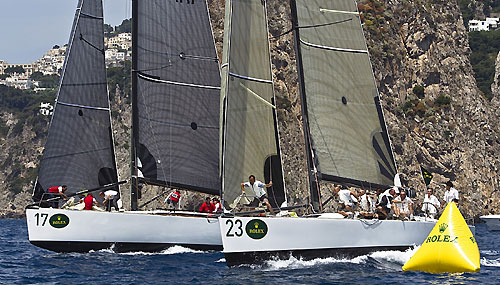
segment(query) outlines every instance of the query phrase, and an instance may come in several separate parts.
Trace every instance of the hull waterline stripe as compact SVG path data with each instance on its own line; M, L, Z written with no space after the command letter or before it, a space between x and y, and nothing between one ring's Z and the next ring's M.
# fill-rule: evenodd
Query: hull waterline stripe
M135 252L139 251L144 252L160 252L171 247L176 245L196 250L213 250L222 251L222 245L210 244L186 244L164 243L160 243L116 242L118 243L110 242L91 242L69 241L30 241L30 243L38 247L57 252L76 252L85 253L94 250L111 249L115 252Z
M319 45L307 42L301 39L300 42L305 45L308 46L315 48L323 49L328 50L344 52L359 53L368 54L368 50L349 49L343 48L339 48L321 45Z

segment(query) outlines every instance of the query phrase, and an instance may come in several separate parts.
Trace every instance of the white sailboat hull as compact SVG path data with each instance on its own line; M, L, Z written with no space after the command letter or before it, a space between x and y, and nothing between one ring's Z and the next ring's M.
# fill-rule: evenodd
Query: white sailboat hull
M217 218L197 213L183 212L170 213L165 211L143 212L109 212L68 210L48 208L26 209L29 240L34 245L58 252L87 252L91 250L97 250L111 248L117 252L140 251L155 252L175 245L204 250L222 250L222 244L219 226Z
M415 245L420 245L427 237L437 221L410 221L388 220L327 219L315 218L241 217L228 218L222 216L219 220L226 262L230 266L244 264L258 263L273 257L288 258L292 255L298 258L309 259L316 258L357 256L380 250L403 250ZM255 220L264 222L268 229L259 231L255 226ZM249 230L253 227L256 237L266 234L259 239L250 238ZM260 222L257 227L262 228Z
M486 223L488 227L491 231L500 231L500 215L488 215L486 216L481 216L480 219L486 222Z

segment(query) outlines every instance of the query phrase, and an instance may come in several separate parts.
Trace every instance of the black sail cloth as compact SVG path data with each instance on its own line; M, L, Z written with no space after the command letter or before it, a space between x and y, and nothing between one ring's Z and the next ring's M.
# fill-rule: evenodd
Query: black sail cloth
M55 107L51 121L47 140L41 162L34 194L34 199L38 201L50 186L68 185L67 195L81 190L94 188L118 181L115 160L110 118L109 100L107 90L104 47L103 13L101 0L80 0L78 4L68 46Z
M219 161L219 114L220 72L206 2L198 1L153 0L149 1L138 1L137 6L137 68L132 76L137 76L137 108L138 124L135 138L138 169L146 181L151 181L161 185L170 185L212 194L220 194Z

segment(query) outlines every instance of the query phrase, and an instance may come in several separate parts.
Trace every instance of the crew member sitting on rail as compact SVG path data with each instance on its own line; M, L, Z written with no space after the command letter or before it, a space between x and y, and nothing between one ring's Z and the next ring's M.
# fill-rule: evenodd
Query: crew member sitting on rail
M366 192L363 188L359 192L359 198L360 216L363 218L373 218L374 206L371 198Z
M354 206L357 201L358 195L354 192L347 189L346 190L344 186L338 185L334 188L334 192L339 195L339 203L340 205L338 213L339 213L345 216L349 216L349 212L353 213L354 209Z
M62 198L67 199L67 197L65 193L63 193L67 190L67 186L65 185L61 185L63 186L56 186L50 187L48 188L49 198L47 199L55 198L59 196L64 197ZM53 208L58 208L59 202L58 200L54 200L56 201L51 201L49 202L49 206Z
M221 213L223 211L222 206L222 205L217 197L213 197L212 202L214 206L214 208L213 212L216 213Z
M400 195L393 199L393 204L394 210L396 217L400 218L401 219L407 218L409 219L413 218L413 202L408 196L407 198L406 192L405 190L401 190Z
M396 194L396 188L398 187L394 187L389 189L380 196L378 204L376 206L376 213L379 219L381 220L389 218L391 215L392 204L391 204Z
M254 192L255 196L254 200L250 203L251 206L256 207L259 205L259 201L265 203L271 214L273 215L275 214L273 209L268 200L265 189L263 188L271 187L272 185L272 181L271 181L267 184L262 183L261 181L255 180L255 176L254 175L250 175L249 177L249 181L241 183L241 185L242 193L245 194L245 187L251 188Z

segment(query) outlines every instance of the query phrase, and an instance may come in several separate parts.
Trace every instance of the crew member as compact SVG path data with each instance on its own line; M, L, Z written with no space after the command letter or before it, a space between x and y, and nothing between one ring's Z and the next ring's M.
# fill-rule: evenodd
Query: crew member
M346 212L353 212L355 202L357 202L358 195L354 192L347 189L341 189L345 187L338 185L334 188L334 192L339 195L339 202L341 206L338 212L345 216L350 215Z
M453 202L458 203L459 199L459 194L457 190L453 187L453 184L450 179L447 183L446 181L446 191L444 195L444 204L442 205L443 207L447 205L448 203Z
M67 199L67 197L65 193L63 193L67 190L67 186L65 185L61 185L63 186L57 186L49 187L48 190L49 195L49 199L58 197L59 196L64 197L62 198ZM54 208L58 208L59 202L58 200L54 200L49 202L50 207Z
M427 194L425 195L423 203L422 210L427 216L431 218L435 218L437 211L440 207L440 203L436 196L433 195L433 191L432 187L427 189Z
M111 207L113 206L117 212L119 209L117 202L118 198L118 192L114 190L108 190L104 192L100 191L99 195L103 200L103 204L105 207L107 211L111 211Z
M93 208L94 204L98 206L99 206L99 202L90 194L85 194L85 199L84 197L83 201L85 205L84 211L85 210L93 210Z
M374 206L371 198L366 192L363 188L359 192L359 197L360 203L359 201L359 206L361 210L360 215L365 218L373 218Z
M255 194L255 198L254 199L251 203L252 206L257 206L259 205L259 201L264 203L266 204L268 209L273 216L275 214L273 209L268 200L266 192L264 188L271 187L272 185L272 181L271 181L267 184L265 184L260 181L256 180L254 175L250 175L248 180L250 181L241 183L241 185L242 193L245 194L245 187L250 188L252 189Z
M222 205L217 197L214 197L212 200L213 206L214 204L214 208L213 212L216 213L221 213L222 211Z
M168 208L171 203L174 209L179 208L181 196L180 192L176 189L175 189L167 196L168 197L164 200Z
M378 218L382 220L387 218L390 216L392 207L392 202L396 194L396 187L394 187L387 190L379 197L379 202L376 206L378 210L376 210Z
M206 202L202 204L199 210L199 212L211 213L215 210L215 206L211 203L211 201L210 197L207 197L205 201Z
M393 204L395 215L399 218L403 219L404 218L410 218L410 220L413 216L413 202L408 196L407 198L406 192L405 190L401 190L400 195L393 199Z

